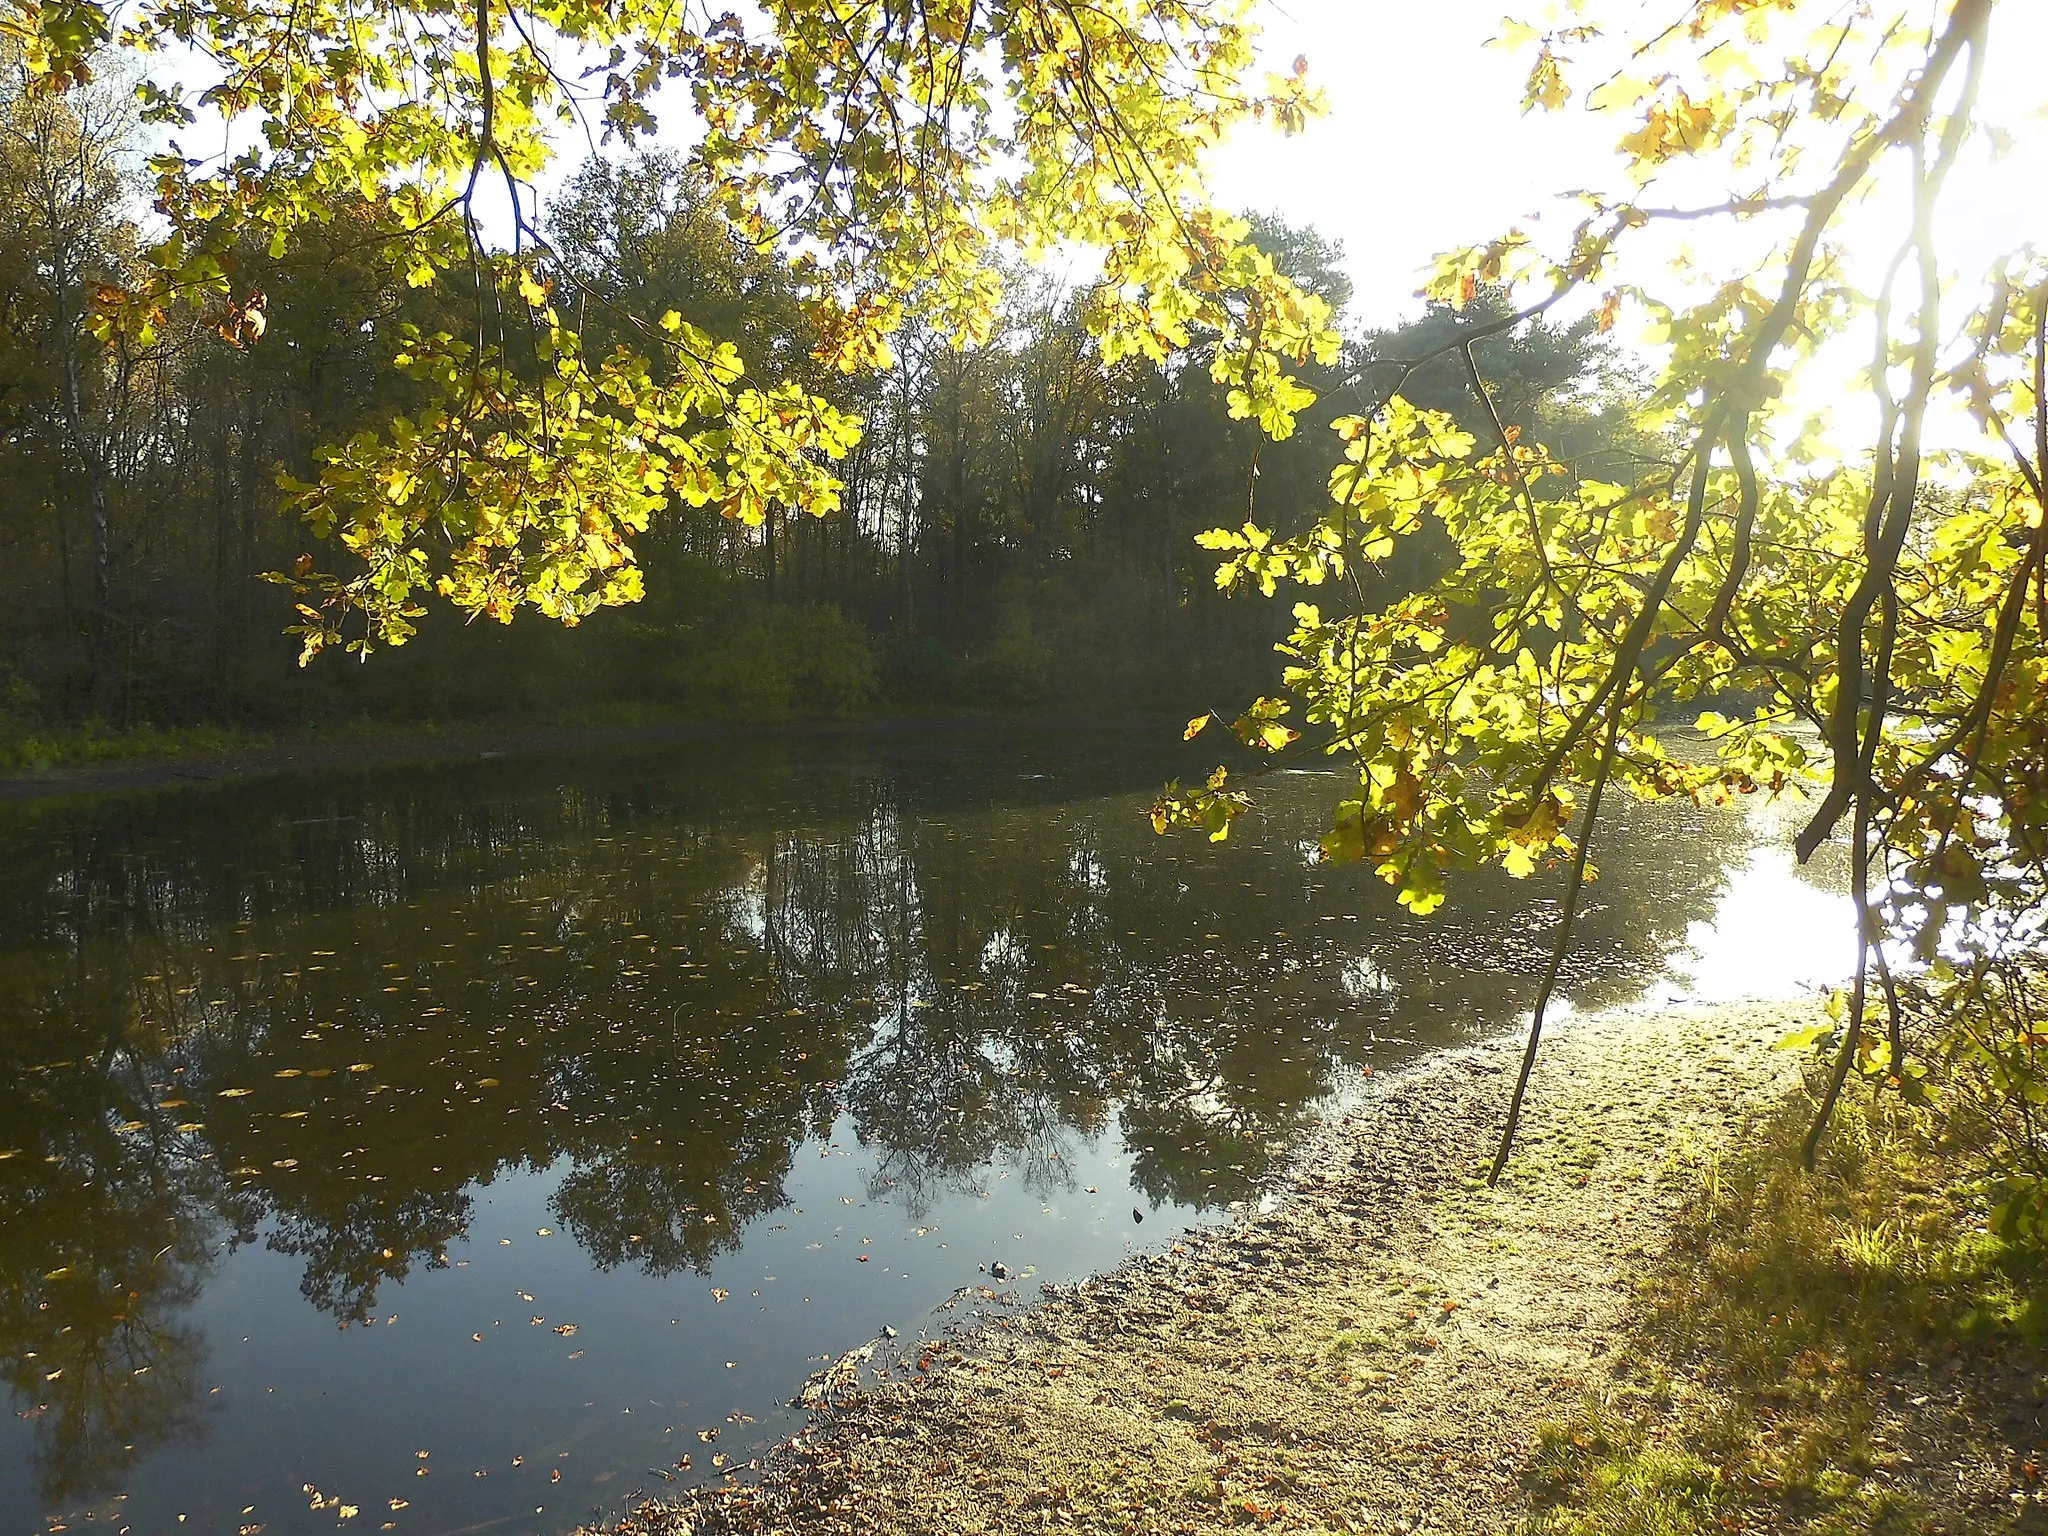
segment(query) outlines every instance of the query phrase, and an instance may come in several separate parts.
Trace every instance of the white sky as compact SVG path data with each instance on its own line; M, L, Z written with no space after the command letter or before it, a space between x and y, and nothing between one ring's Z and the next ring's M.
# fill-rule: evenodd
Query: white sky
M1223 206L1274 213L1341 241L1355 288L1348 329L1387 325L1421 312L1417 289L1436 254L1496 237L1512 226L1569 228L1584 211L1557 196L1579 188L1627 189L1614 143L1633 124L1587 111L1581 94L1599 79L1589 68L1570 76L1581 92L1562 112L1521 114L1528 53L1485 45L1501 31L1503 12L1534 21L1545 6L1538 0L1267 0L1262 69L1285 71L1302 54L1330 109L1295 139L1249 124L1221 149L1213 164L1213 190ZM2048 56L2048 0L2004 0L1996 7L1981 104L1985 117L2017 133L2018 152L1997 161L1981 139L1957 166L1943 195L1939 235L1943 264L1954 285L1944 313L1957 318L1978 304L1992 263L2028 243L2048 249L2048 110L2038 64ZM1802 368L1786 399L1794 414L1815 419L1847 452L1868 442L1876 427L1875 401L1858 383L1873 344L1866 325ZM1670 293L1667 259L1684 246L1714 282L1740 275L1766 225L1763 221L1738 229L1694 224L1642 248L1624 275ZM1881 195L1846 226L1853 281L1870 292L1906 227L1907 199ZM1928 426L1929 441L1958 448L1984 442L1959 399L1943 393ZM1640 316L1625 309L1615 339L1653 359ZM1697 184L1681 195L1666 188L1653 202L1717 201L1737 188ZM1601 15L1616 33L1632 32L1624 0L1614 0ZM1645 3L1644 24L1664 25L1677 7ZM1800 23L1818 23L1837 7L1827 0L1813 0ZM1946 12L1950 0L1925 0L1930 23Z
M1522 116L1519 107L1527 63L1508 51L1483 45L1499 32L1504 0L1273 0L1264 10L1264 54L1271 69L1286 71L1297 54L1308 58L1311 80L1325 91L1330 110L1299 136L1287 139L1259 126L1240 132L1215 160L1213 186L1220 203L1307 223L1343 243L1356 290L1354 315L1369 324L1384 324L1420 309L1414 293L1432 257L1443 250L1493 237L1542 204L1549 192L1601 182L1610 176L1612 128L1577 112Z
M1585 111L1578 100L1558 113L1519 111L1527 54L1484 45L1499 33L1504 12L1527 18L1543 9L1541 0L1272 0L1264 7L1266 68L1287 70L1298 53L1327 94L1330 111L1293 140L1249 126L1224 147L1214 162L1214 189L1223 205L1279 214L1342 240L1356 288L1355 319L1380 325L1420 310L1414 292L1434 254L1495 236L1573 188L1622 184L1613 145L1625 125ZM2048 243L2048 145L2038 64L2048 53L2048 0L2005 0L1996 10L1984 95L1986 111L2015 126L2028 125L2022 154L1996 167L1980 162L1961 167L1944 200L1944 241L1961 271L1980 272L1990 259L2031 239ZM1644 6L1644 18L1663 24L1674 6ZM1615 3L1605 19L1623 25L1628 7ZM1834 7L1816 3L1815 20Z

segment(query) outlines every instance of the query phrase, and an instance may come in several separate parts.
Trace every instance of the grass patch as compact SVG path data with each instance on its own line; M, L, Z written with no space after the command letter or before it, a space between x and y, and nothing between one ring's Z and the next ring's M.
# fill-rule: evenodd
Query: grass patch
M1725 1159L1694 1163L1692 1194L1668 1257L1643 1283L1639 1350L1621 1387L1545 1431L1527 1472L1538 1510L1531 1536L1675 1536L1732 1531L1919 1533L2043 1529L2048 1507L2033 1497L2041 1477L2038 1418L2045 1402L2041 1257L1987 1235L1971 1149L1933 1118L1887 1101L1843 1105L1817 1174L1803 1175L1794 1158L1806 1105L1792 1104Z
M62 729L0 733L0 771L41 771L51 768L136 759L164 759L219 754L269 745L267 736L216 726L194 726L173 728L139 727L116 729L89 722L84 725Z

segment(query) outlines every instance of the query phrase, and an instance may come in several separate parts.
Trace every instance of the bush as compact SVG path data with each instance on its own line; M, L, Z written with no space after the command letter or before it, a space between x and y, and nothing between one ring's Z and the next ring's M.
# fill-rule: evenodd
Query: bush
M872 643L866 632L834 608L778 605L746 613L707 630L670 629L675 651L660 671L675 700L691 715L761 721L803 717L843 718L866 711L879 695L879 679Z

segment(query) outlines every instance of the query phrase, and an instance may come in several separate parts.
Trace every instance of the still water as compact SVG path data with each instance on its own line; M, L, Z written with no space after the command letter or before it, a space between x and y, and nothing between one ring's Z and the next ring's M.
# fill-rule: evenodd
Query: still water
M0 1535L61 1527L139 1532L558 1531L678 1480L727 1475L795 1426L786 1404L810 1371L889 1326L911 1333L999 1262L1022 1294L1102 1268L1269 1189L1304 1135L1373 1072L1517 1025L1533 994L1558 881L1469 878L1435 918L1410 919L1366 873L1308 862L1338 780L1312 771L1276 777L1228 845L1155 838L1141 812L1161 780L1211 765L1152 738L934 737L652 747L290 777L0 811L0 1362L12 1399L0 1422ZM1565 996L1582 1010L1649 996L1779 994L1840 971L1840 898L1791 865L1769 812L1627 808L1605 845Z

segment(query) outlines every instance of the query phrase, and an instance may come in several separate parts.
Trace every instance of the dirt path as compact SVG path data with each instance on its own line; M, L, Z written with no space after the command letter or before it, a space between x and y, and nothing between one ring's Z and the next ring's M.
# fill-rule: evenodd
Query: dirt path
M967 1533L1041 1531L1188 1533L1254 1529L1451 1535L1508 1530L1529 1515L1521 1481L1539 1425L1567 1417L1587 1390L1628 1370L1632 1284L1668 1238L1671 1213L1729 1129L1784 1095L1794 1064L1768 1048L1798 1017L1789 1007L1763 1005L1582 1019L1547 1047L1534 1084L1523 1150L1498 1191L1475 1178L1511 1079L1511 1047L1464 1051L1391 1081L1310 1157L1295 1193L1278 1211L1182 1244L976 1330L903 1343L889 1356L837 1366L835 1406L752 1487L736 1483L624 1522L621 1532Z

